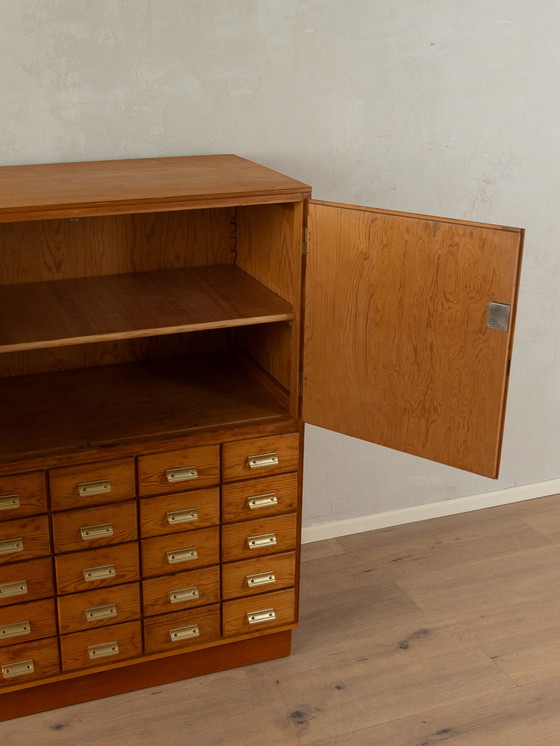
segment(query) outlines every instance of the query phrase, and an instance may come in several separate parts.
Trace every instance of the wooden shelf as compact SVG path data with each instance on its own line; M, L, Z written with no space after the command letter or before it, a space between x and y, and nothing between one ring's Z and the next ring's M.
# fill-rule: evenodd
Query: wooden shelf
M114 340L165 335L174 333L261 324L295 319L292 306L237 267L225 265L156 271L0 286L0 353Z
M232 354L211 354L82 369L4 379L0 388L0 462L56 454L127 441L182 434L198 429L263 422L288 415L286 408L242 367Z

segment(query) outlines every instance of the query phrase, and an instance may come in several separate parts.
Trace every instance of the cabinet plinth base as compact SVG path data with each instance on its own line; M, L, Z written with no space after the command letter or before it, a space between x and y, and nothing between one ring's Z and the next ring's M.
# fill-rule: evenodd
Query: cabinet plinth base
M104 671L33 687L0 695L0 722L36 713L172 682L283 657L289 655L291 650L291 630L235 642L156 660L141 662L123 668Z

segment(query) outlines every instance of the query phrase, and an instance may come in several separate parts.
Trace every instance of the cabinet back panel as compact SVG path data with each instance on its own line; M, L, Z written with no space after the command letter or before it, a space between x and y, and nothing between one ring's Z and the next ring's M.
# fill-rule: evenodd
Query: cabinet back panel
M214 264L232 263L232 222L235 211L231 208L212 209L57 220L34 221L0 224L0 284L8 284L65 279Z

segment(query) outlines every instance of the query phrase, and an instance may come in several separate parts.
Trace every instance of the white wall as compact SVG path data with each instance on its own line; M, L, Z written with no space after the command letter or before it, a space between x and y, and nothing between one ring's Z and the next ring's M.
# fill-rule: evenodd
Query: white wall
M486 480L311 427L307 435L305 514L309 524L560 478L560 310L559 191L560 177L560 4L547 0L307 0L151 0L1 0L0 5L0 164L184 154L236 152L312 184L317 198L526 227L528 231L500 482Z

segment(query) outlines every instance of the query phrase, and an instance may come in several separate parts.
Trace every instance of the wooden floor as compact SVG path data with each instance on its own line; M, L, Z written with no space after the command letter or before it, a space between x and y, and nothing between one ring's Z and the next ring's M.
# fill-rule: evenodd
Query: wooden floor
M316 543L304 547L301 625L294 638L294 654L289 658L1 723L1 746L143 746L253 746L295 744L322 746L427 746L440 743L497 746L557 746L560 742L560 497L556 496Z

